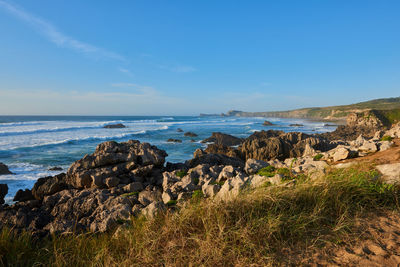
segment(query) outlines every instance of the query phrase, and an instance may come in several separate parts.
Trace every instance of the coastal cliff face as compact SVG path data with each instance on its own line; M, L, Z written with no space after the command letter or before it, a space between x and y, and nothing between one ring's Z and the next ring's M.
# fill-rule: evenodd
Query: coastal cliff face
M345 121L348 114L367 112L371 110L390 111L388 112L381 112L383 116L394 117L400 120L400 97L395 98L378 99L349 105L325 107L315 107L284 111L260 112L247 112L235 110L231 110L221 116L257 117L268 117L291 118L314 119L320 120L341 121ZM398 110L396 112L389 112L394 110ZM391 114L384 114L389 113Z

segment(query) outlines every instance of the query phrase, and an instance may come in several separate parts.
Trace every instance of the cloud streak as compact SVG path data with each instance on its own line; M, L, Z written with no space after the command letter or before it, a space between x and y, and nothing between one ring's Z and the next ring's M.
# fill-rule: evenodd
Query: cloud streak
M33 28L38 32L43 35L46 39L60 47L71 49L77 52L82 53L86 55L104 59L109 59L121 61L126 61L126 59L122 56L117 53L110 51L104 49L75 39L63 33L59 30L53 25L49 22L30 13L17 6L2 0L0 0L0 7L15 17L23 21Z

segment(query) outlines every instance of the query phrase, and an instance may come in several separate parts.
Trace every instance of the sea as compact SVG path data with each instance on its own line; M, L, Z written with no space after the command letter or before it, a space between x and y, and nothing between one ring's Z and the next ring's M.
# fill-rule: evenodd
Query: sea
M11 203L14 195L20 189L31 189L36 180L41 177L52 176L61 172L65 172L72 163L87 154L93 153L97 145L102 142L112 140L120 142L132 139L150 143L164 150L168 153L167 161L175 163L190 159L197 148L204 148L208 145L200 141L211 136L212 132L221 132L240 137L247 137L256 131L272 129L288 132L297 131L308 133L321 133L335 130L336 126L328 126L323 122L294 119L251 117L194 116L0 116L0 161L7 165L14 175L0 175L0 183L7 183L10 191L6 197L6 203ZM102 128L107 124L123 123L127 128L110 129ZM196 133L199 137L185 137L183 132L177 132L179 127L185 132L190 131ZM167 143L168 138L181 139L182 143ZM63 171L49 171L49 168L56 167L61 167ZM274 126L262 126L265 120L272 122ZM292 127L291 124L302 124L302 127Z

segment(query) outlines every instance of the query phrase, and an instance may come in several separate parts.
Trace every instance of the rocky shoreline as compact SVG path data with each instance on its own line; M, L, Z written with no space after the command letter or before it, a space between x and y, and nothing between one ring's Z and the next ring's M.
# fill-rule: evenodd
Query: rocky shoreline
M15 204L9 205L5 204L3 199L7 192L7 187L0 184L0 228L7 226L19 231L27 230L38 236L45 236L51 233L107 232L129 222L131 217L141 214L152 218L157 212L174 208L195 196L213 198L219 201L225 201L236 195L244 188L261 186L266 183L290 186L294 184L296 175L305 174L313 177L324 173L330 164L351 158L364 156L374 152L388 150L393 144L392 138L400 138L400 124L389 125L372 114L349 114L346 126L339 126L335 132L311 135L298 132L287 133L273 130L256 132L244 140L222 133L215 133L203 142L209 144L205 150L197 149L192 159L178 164L164 163L168 153L152 145L134 140L118 143L112 141L99 144L93 154L87 155L72 164L66 173L38 179L31 190L19 190L14 198ZM187 133L187 136L195 136L195 133Z

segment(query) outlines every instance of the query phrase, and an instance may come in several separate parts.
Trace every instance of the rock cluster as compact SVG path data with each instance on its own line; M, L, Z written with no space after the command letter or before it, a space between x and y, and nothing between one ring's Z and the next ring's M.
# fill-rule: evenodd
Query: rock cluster
M202 143L214 143L215 145L232 146L240 145L243 141L243 139L230 135L219 132L213 132L211 137L208 138L202 141Z
M102 128L114 129L115 128L126 128L126 126L124 124L120 123L116 124L112 124L106 125Z

